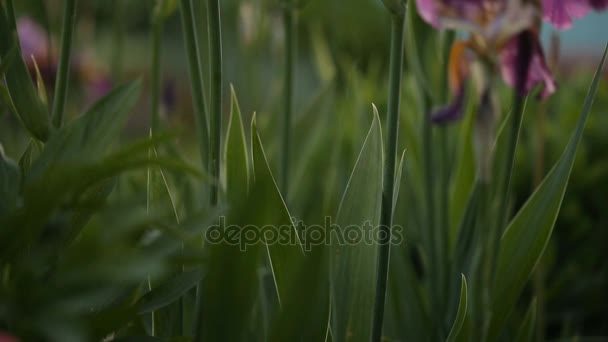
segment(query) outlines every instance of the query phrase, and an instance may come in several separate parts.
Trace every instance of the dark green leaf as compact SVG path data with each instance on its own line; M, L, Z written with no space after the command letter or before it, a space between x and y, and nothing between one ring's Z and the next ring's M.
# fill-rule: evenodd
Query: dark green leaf
M7 69L4 76L10 97L15 110L28 132L38 139L44 141L48 139L50 132L50 123L48 110L39 97L35 86L29 73L26 65L22 58L18 57L12 60L11 67ZM18 47L18 56L22 53L18 43L16 27L13 16L12 0L7 1L8 8L0 7L0 46L0 55L4 61L11 53L12 49L16 46Z
M466 279L464 275L462 275L460 300L457 313L452 327L448 337L446 341L449 342L455 342L460 332L466 318L468 297L467 290L467 284Z
M158 287L147 293L138 301L137 305L139 314L149 313L164 307L174 302L183 296L188 291L196 286L202 277L202 270L193 270L187 272L181 273L170 279L164 282Z
M492 340L496 339L500 332L508 315L512 310L531 273L541 257L551 236L565 193L575 159L578 146L582 138L586 122L592 107L608 51L608 44L592 83L587 96L576 128L566 149L556 164L538 188L521 209L509 225L502 237L499 252L496 272L492 290L492 313L488 336Z

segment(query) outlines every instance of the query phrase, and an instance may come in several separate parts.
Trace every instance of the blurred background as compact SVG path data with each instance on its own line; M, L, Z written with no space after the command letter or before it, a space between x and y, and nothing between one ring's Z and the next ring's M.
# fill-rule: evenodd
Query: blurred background
M322 213L333 212L346 179L335 175L348 174L370 120L371 102L383 109L385 105L389 41L389 21L380 0L306 0L299 13L299 49L296 79L296 132L297 166L292 177L298 185L292 197L323 195L324 201L297 201L293 211L309 221L320 219ZM608 316L604 307L608 301L608 206L608 133L608 75L604 75L552 241L535 277L545 288L546 338L575 335L592 336L608 335ZM559 156L577 120L587 88L608 38L608 13L589 15L568 32L555 31L547 26L543 33L544 47L561 88L547 103L531 103L525 119L522 146L517 157L517 198L524 200ZM283 85L284 34L279 0L222 0L226 94L230 83L234 85L247 123L255 110L273 166L276 170ZM151 59L150 30L154 0L88 0L79 2L78 27L75 38L75 59L70 90L69 112L75 117L112 86L139 77L149 84ZM190 158L195 160L194 128L188 73L179 13L175 11L166 23L163 35L163 81L164 127L182 132L180 139ZM16 0L21 30L33 30L32 51L51 93L61 17L61 1L55 0ZM16 118L0 107L0 141L8 155L19 156L25 149L28 139ZM131 117L124 136L145 136L149 129L149 105L145 94ZM411 85L405 87L404 115L413 110ZM199 38L203 56L207 56L206 25L200 25ZM340 138L328 137L327 127L339 127ZM315 179L315 171L329 174L323 184ZM403 128L402 146L408 149L408 128ZM407 208L397 214L407 226ZM326 162L327 153L336 153L335 162ZM199 11L205 11L204 1L195 1ZM225 113L230 108L229 96L225 96ZM318 154L319 148L326 148L325 154Z

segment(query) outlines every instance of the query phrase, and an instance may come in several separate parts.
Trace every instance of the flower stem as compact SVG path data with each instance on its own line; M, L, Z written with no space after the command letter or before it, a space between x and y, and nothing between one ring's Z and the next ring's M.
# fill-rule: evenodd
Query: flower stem
M295 65L297 53L297 25L296 10L293 4L285 6L284 13L285 39L285 63L284 84L285 88L284 101L284 114L282 136L282 159L281 186L284 196L288 197L289 177L289 170L291 142L291 129L293 113L294 91L295 69Z
M192 4L192 0L181 0L180 7L181 16L189 66L189 72L191 84L194 110L199 143L199 147L203 169L208 170L209 153L205 150L209 148L209 129L208 129L202 70L200 63L200 53L196 31L195 29L196 25L195 15Z
M76 0L64 0L64 13L62 27L60 59L58 69L58 73L55 85L55 93L53 103L52 113L53 123L56 128L60 128L63 120L69 80L69 74L72 44L73 32L76 20Z
M384 172L384 185L381 208L380 228L383 232L379 247L376 291L375 298L371 342L377 342L381 341L383 323L386 292L389 268L392 215L395 175L395 170L401 94L404 52L404 42L405 16L393 14L391 22L391 41L388 108L387 123L387 139Z
M210 126L211 168L211 174L215 181L212 183L211 196L211 205L215 206L218 203L219 193L220 157L221 141L223 90L222 40L221 25L220 0L208 0L208 15L210 54L210 75L211 79L210 90Z
M151 129L152 133L156 133L160 127L160 109L161 87L162 79L161 81L162 57L162 42L163 20L160 18L155 16L153 19L152 35L151 39L152 71L151 110Z

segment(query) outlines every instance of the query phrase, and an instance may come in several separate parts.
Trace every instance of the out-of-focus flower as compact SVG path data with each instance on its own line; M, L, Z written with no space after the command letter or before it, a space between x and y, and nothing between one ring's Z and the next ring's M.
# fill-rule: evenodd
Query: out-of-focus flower
M557 29L570 29L573 25L573 19L581 18L588 14L592 10L600 11L608 8L608 0L543 0L543 19L552 23Z
M39 25L29 17L23 17L18 20L17 24L19 40L21 47L22 55L30 71L30 74L35 75L35 71L34 58L38 66L43 80L46 85L51 85L56 76L57 70L57 65L56 54L52 53L49 48L50 46L47 35Z
M436 123L446 123L459 119L464 112L467 80L473 79L478 103L476 117L475 143L481 180L487 180L490 174L496 123L499 111L493 90L494 76L500 72L505 83L514 88L521 95L526 95L539 84L541 88L539 96L544 99L556 91L556 84L547 66L539 39L539 35L542 13L541 0L417 0L417 6L421 17L428 23L436 28L451 29L461 29L470 32L470 38L455 42L451 50L449 62L449 85L454 98L452 103L432 114L432 120Z
M18 342L20 341L16 338L10 335L0 332L0 342Z
M58 55L55 49L51 50L48 36L40 26L29 17L21 17L17 22L17 28L22 55L32 75L36 75L35 64L39 67L40 73L44 82L47 87L53 87L57 75L58 63ZM71 68L74 76L83 86L86 92L87 102L93 102L108 93L112 87L112 81L108 74L101 69L93 58L79 51L74 51L73 55Z
M460 118L463 110L465 91L465 81L470 77L470 67L476 60L486 64L486 77L490 77L497 65L506 83L523 94L529 93L536 85L541 85L542 89L540 96L544 98L556 91L556 85L547 67L542 49L538 38L540 19L540 10L539 3L517 0L417 0L418 9L422 18L436 28L463 29L471 33L469 40L457 41L452 48L449 64L449 77L451 90L455 96L454 102L449 106L440 110L432 117L436 123L444 123ZM531 52L526 60L519 58L520 40L525 38L530 41ZM487 90L479 89L478 97L482 98ZM527 70L525 75L516 75L520 70ZM516 81L522 76L521 85ZM528 64L524 68L520 63Z

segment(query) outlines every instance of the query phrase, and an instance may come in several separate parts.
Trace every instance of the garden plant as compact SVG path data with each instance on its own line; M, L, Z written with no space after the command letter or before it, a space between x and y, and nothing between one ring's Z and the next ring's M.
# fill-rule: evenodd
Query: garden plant
M569 30L579 18L608 8L607 0L353 0L352 4L338 0L159 0L149 1L35 0L0 0L0 342L55 341L534 341L607 333L608 320L578 326L553 305L566 295L548 284L556 273L568 289L586 283L587 274L566 272L572 264L551 262L561 256L551 237L568 244L559 222L567 222L588 192L566 190L598 182L606 189L605 134L608 94L604 69L608 44L589 72L571 82L562 82L557 55L541 35L543 29ZM359 14L356 24L340 25L341 12ZM102 22L83 40L91 16ZM108 67L98 67L104 49L110 52ZM171 79L167 61L183 66ZM605 317L605 308L597 313L590 305L586 317ZM86 53L82 47L87 38L97 53ZM600 132L591 149L587 131ZM128 27L137 27L138 43L131 40ZM608 43L607 25L596 33ZM600 243L588 247L603 257ZM593 241L594 228L585 232ZM608 287L608 276L598 284Z

